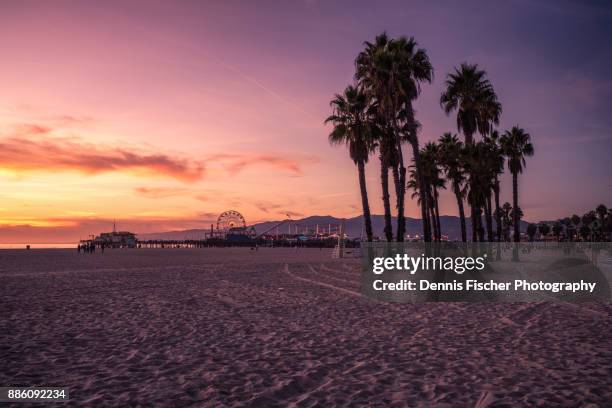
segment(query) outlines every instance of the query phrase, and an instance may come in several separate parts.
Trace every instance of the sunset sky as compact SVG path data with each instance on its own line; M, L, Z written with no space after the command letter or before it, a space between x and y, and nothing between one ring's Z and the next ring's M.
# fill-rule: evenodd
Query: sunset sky
M520 179L520 202L528 221L548 220L589 210L600 204L612 205L612 109L612 8L603 2L521 1L459 3L314 1L55 2L5 1L0 2L0 242L70 242L110 228L115 217L121 229L144 232L208 227L221 211L232 208L244 214L248 223L310 215L357 216L361 211L356 171L344 148L329 146L324 118L330 114L329 99L352 81L354 59L365 41L386 30L392 36L413 36L428 52L435 69L435 83L425 86L416 106L422 144L456 128L455 117L446 117L438 104L446 73L462 62L477 63L487 71L504 107L500 131L517 124L531 133L536 152ZM366 173L373 213L381 213L378 158L372 157ZM456 215L456 205L449 193L443 193L441 213ZM502 200L511 201L510 178L503 179ZM408 203L407 216L418 217L416 202Z

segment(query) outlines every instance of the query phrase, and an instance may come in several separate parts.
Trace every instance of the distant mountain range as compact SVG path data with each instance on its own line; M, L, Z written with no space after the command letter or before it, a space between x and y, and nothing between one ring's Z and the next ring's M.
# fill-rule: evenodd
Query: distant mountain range
M202 239L207 229L192 229L190 230L174 231L142 234L138 234L138 238L142 240L171 240ZM300 232L308 225L312 230L318 224L320 231L327 230L330 224L332 227L332 233L336 226L342 223L342 219L331 216L311 216L305 218L293 220L292 225L298 224L298 231ZM443 234L448 235L450 240L459 240L461 237L460 220L458 216L441 216L440 221ZM363 233L364 227L363 216L344 219L346 232L350 238L359 238ZM411 235L422 234L422 219L407 218L406 222L407 226L407 233ZM375 236L384 237L384 215L372 215L372 221L373 231ZM283 220L263 222L253 225L257 233L259 234L272 229ZM289 225L285 224L279 227L279 233L287 233L289 229ZM469 218L466 221L467 225L468 239L471 237L471 222ZM521 220L521 231L526 231L528 223ZM392 220L394 232L396 229L396 219L394 216ZM494 231L496 229L494 220Z

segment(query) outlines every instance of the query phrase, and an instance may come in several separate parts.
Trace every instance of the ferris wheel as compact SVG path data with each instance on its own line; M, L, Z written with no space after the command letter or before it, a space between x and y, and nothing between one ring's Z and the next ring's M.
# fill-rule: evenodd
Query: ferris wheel
M222 230L227 231L234 228L246 228L246 222L244 218L239 212L232 210L222 212L217 219L217 230Z

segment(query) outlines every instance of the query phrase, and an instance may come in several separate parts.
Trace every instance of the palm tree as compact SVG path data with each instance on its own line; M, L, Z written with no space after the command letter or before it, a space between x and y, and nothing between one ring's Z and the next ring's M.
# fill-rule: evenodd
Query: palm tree
M516 219L521 220L524 214L521 208L519 207L514 207L512 210L511 215L511 219L514 226L516 225L515 222ZM519 241L516 241L516 235L514 235L514 241L516 242L520 242L520 234L519 237Z
M543 237L547 236L550 231L550 227L545 223L541 223L538 228L541 235Z
M563 228L560 222L556 221L552 228L553 234L556 237L557 241L560 241L560 236L563 231Z
M571 220L568 216L564 218L559 220L559 221L563 228L565 233L565 237L563 237L572 241L572 225Z
M606 222L604 226L604 230L607 235L605 238L606 242L608 239L609 241L610 233L612 233L612 208L608 208L608 213L606 217Z
M414 164L409 167L409 175L407 183L407 189L412 190L411 199L416 199L418 205L422 205L422 195L426 190L420 186L420 179L418 178ZM422 220L424 229L424 235L425 231L431 237L431 229L434 224L431 219L431 215L429 209ZM434 229L434 231L434 237L436 234Z
M390 135L391 133L385 125L383 120L378 117L377 119L378 125L376 128L376 139L379 145L379 156L381 168L382 202L383 200L384 216L384 232L386 240L390 243L393 239L392 220L389 189L389 168L394 166L397 160L396 148Z
M411 143L418 177L421 177L421 166L418 148L418 139L416 133L417 127L412 102L420 95L420 82L431 82L433 74L433 69L425 50L417 48L417 42L412 38L408 39L404 37L397 39L391 39L384 33L375 38L374 43L366 42L364 51L359 54L356 60L356 79L367 91L370 97L375 101L380 113L393 133L397 153L399 174L396 181L398 221L397 241L403 241L405 232L405 223L404 204L406 184L406 172L402 149L402 143L407 140ZM427 211L427 195L423 195L421 202L421 209L424 221ZM426 242L431 239L424 228ZM425 187L426 183L419 183Z
M531 242L534 241L534 238L537 231L537 227L535 224L531 223L530 223L527 228L527 233Z
M512 215L512 207L510 203L506 202L507 203L504 203L501 209L503 229L504 233L503 232L504 239L505 241L509 241L509 231L512 220L511 213Z
M513 207L518 209L518 174L522 172L524 166L526 165L525 158L534 155L534 150L530 135L521 128L515 126L510 130L505 132L500 141L504 154L507 158L508 162L508 167L513 177ZM520 242L520 217L514 216L514 242Z
M444 169L447 178L450 182L452 186L452 190L456 198L457 202L460 220L462 241L467 242L465 213L464 211L463 200L465 196L465 175L462 163L462 153L463 145L457 136L447 132L441 136L439 140L440 146L440 162Z
M428 142L420 152L422 163L422 167L425 180L430 186L424 190L429 192L429 202L431 202L430 211L432 221L437 241L441 241L442 235L439 212L439 189L445 188L445 180L441 177L440 160L440 148L435 142Z
M486 72L479 69L477 64L472 65L464 63L453 73L449 74L445 83L447 89L441 94L440 104L448 116L452 111L457 110L457 128L464 133L466 144L471 144L473 140L473 135L477 132L483 135L490 133L493 124L498 125L502 109L492 85L486 77Z
M447 115L457 110L457 130L464 132L466 147L472 146L473 136L477 132L483 135L490 133L493 126L498 124L502 109L492 85L486 77L486 72L479 69L477 64L472 65L465 63L452 73L448 74L445 84L446 88L440 98L440 104ZM477 234L481 229L481 207L470 199L479 200L478 194L469 192L467 197L471 207L472 231L472 239L477 240ZM477 177L470 177L470 191L475 187L471 183Z
M579 231L579 232L582 237L584 241L588 241L591 234L591 229L590 227L586 225L582 225L582 226Z
M330 103L334 113L326 119L325 123L331 122L334 127L329 136L330 143L347 145L350 157L357 166L366 234L370 243L373 236L371 218L366 185L365 170L365 165L376 146L368 119L368 100L366 94L350 84L342 94L336 94Z
M487 155L487 149L485 143L479 142L466 145L462 151L462 162L466 171L469 189L467 193L467 198L471 208L472 234L472 242L484 241L484 229L482 223L482 209L486 207L487 192L490 191L491 180L490 177L490 165L486 159ZM489 227L491 221L488 216L486 220Z
M595 211L598 216L599 216L600 222L600 240L604 242L604 234L606 223L606 216L608 212L608 211L607 207L603 204L601 204L596 207Z
M581 220L580 216L573 214L570 218L573 225L574 225L574 229L576 233L576 236L578 233L578 225L580 224Z
M495 202L495 209L494 213L496 221L497 230L496 233L497 241L501 241L502 228L501 221L500 196L500 182L499 177L504 171L504 166L505 158L499 140L499 133L494 129L489 136L485 137L485 140L488 146L488 160L490 161L492 177L492 185Z
M432 167L427 156L422 149L421 153L423 161L423 165L425 178L425 182L429 184L431 188L420 188L419 179L416 174L416 167L413 163L409 169L409 175L407 183L407 189L412 191L411 198L416 199L419 206L422 202L422 198L423 194L429 194L429 201L432 205L429 206L424 223L429 230L430 237L433 229L433 237L435 241L441 241L441 227L440 222L438 201L439 197L438 193L438 189L445 188L445 180L440 177L431 177Z
M586 241L587 238L583 232L588 230L588 234L590 234L590 239L593 240L594 226L595 221L597 220L597 216L595 211L591 210L583 215L581 219L582 226L580 232L580 233Z

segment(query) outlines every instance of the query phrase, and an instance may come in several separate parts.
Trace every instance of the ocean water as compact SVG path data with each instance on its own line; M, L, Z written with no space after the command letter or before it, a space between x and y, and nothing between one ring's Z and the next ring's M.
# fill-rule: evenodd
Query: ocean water
M26 249L26 246L29 245L31 249L37 249L60 248L72 248L76 249L76 243L0 243L0 249Z

